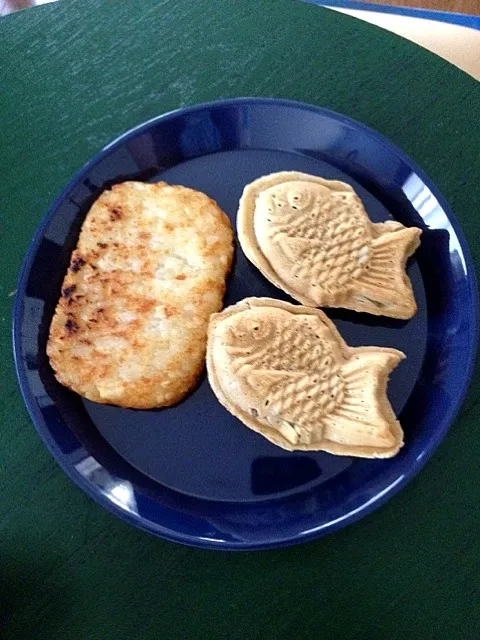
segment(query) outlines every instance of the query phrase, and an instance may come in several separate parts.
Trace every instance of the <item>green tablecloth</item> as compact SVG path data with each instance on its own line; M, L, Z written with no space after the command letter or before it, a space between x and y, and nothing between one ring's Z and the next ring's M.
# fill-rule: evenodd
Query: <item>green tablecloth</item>
M23 406L13 372L9 327L18 270L33 232L49 204L74 171L117 134L146 119L182 105L238 95L286 97L326 106L365 122L391 138L422 164L448 199L461 222L479 265L480 85L449 64L406 41L351 18L292 0L136 0L126 1L67 0L0 19L0 107L1 317L0 554L0 615L4 638L78 640L147 638L155 640L301 638L352 640L456 639L473 640L480 637L479 577L480 555L478 376L464 409L443 445L420 476L387 506L349 529L307 545L279 551L235 554L197 550L162 541L127 526L89 500L65 477L42 445Z

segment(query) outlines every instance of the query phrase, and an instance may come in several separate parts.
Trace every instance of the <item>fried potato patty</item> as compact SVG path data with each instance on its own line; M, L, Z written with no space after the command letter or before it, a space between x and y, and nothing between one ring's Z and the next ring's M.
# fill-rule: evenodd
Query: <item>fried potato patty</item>
M155 184L124 182L101 194L87 214L62 287L61 294L51 325L47 353L58 381L86 398L97 402L133 408L151 408L171 405L177 402L195 386L204 364L208 321L211 313L221 310L226 278L233 258L233 234L229 220L216 203L203 193L181 186L171 186L163 182Z

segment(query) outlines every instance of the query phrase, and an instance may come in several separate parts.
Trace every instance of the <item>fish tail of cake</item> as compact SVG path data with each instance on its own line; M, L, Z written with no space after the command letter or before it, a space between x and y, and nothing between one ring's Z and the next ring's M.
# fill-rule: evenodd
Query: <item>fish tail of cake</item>
M405 271L407 259L413 254L420 244L421 229L416 228L394 227L391 232L385 224L385 231L372 241L370 258L356 282L354 298L357 310L361 311L364 305L366 311L379 315L386 315L399 319L409 319L416 313L417 308L411 283Z
M342 368L342 378L345 384L343 398L333 412L323 418L324 429L322 438L349 446L354 455L355 447L379 450L375 457L390 457L396 454L403 443L403 433L387 398L387 383L391 372L405 356L402 352L392 349L382 349L374 347L367 347L352 350L352 356Z

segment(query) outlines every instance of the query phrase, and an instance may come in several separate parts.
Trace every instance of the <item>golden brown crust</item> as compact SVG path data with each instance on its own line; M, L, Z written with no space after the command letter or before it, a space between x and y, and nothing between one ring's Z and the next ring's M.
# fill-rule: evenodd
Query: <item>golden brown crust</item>
M299 172L279 172L258 179L245 187L239 206L237 225L239 240L243 250L251 262L275 285L303 304L316 307L339 307L406 320L413 316L417 309L411 284L405 270L407 260L419 246L421 229L407 228L396 222L374 224L370 222L361 202L350 185L337 181L331 181Z
M267 298L248 298L211 316L209 327L207 350L207 368L209 381L215 394L222 405L248 427L276 445L288 450L322 450L334 454L373 458L386 458L394 456L403 444L403 432L385 393L389 374L405 356L395 349L373 347L352 348L346 344L334 325L322 311ZM275 347L269 338L264 345L269 368L258 364L262 359L255 359L255 341L245 342L241 346L234 340L226 347L225 336L239 329L237 320L251 310L260 310L263 316L255 316L261 323L263 318L277 326L285 320L276 311L280 310L309 323L308 317L317 323L331 347L330 380L322 381L326 370L302 336L302 325L295 327L290 335L286 336L287 362L281 357L275 362ZM299 376L294 362L301 362L304 369L309 369L308 352L314 354L310 360L312 385L308 386L308 375ZM292 441L282 428L286 421L301 433L298 441ZM278 385L276 380L292 378L298 382ZM278 414L272 421L272 408L275 403ZM325 405L322 386L328 391ZM350 428L352 441L348 440ZM362 438L368 444L362 445Z
M87 214L62 287L62 293L51 324L47 353L57 378L64 385L92 401L134 408L151 408L175 404L194 387L203 368L208 320L211 313L221 309L226 277L233 258L233 234L229 220L214 202L203 193L180 186L126 182L102 193Z

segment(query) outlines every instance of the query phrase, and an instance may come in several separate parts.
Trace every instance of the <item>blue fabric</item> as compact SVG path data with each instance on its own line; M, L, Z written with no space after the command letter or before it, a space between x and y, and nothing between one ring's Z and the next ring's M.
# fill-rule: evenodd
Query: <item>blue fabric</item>
M465 26L480 30L480 17L476 16L454 13L439 11L401 7L387 6L379 4L373 4L348 0L302 0L308 3L334 7L382 12L392 14L423 18Z

